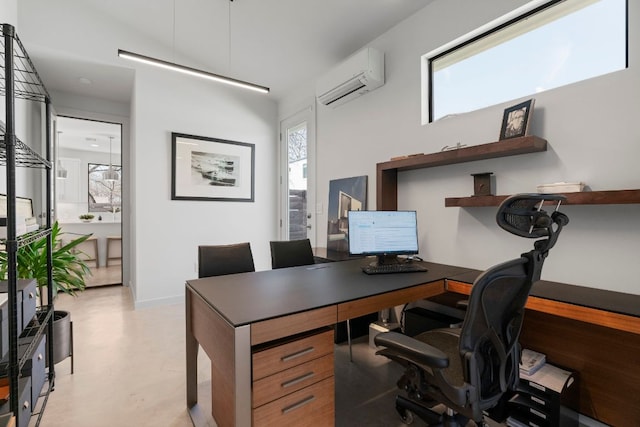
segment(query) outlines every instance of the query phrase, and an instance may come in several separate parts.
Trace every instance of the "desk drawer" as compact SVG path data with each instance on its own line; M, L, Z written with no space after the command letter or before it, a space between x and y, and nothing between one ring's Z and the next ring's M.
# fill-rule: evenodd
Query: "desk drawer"
M254 381L282 371L328 354L333 354L333 330L327 330L327 331L289 342L257 352L252 355L252 372Z
M253 382L252 399L252 403L254 408L258 407L275 400L285 395L304 388L329 377L333 376L334 366L334 359L333 354L329 354L318 359L313 360Z
M282 426L311 427L333 426L335 418L334 401L334 376L288 395L282 398L253 410L253 427L271 426L284 427Z

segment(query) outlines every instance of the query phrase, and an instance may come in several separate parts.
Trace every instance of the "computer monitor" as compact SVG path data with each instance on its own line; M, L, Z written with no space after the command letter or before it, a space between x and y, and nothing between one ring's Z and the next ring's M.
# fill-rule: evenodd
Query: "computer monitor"
M15 198L16 206L16 216L24 218L31 218L34 216L32 200L30 198L20 197ZM0 217L7 217L7 196L4 194L0 194Z
M348 215L349 233L349 254L356 255L377 256L377 264L397 263L397 255L413 255L418 253L417 211L349 211Z

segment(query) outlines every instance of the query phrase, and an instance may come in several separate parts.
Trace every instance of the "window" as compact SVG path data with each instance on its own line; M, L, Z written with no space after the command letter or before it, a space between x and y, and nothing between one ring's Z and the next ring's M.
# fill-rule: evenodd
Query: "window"
M114 214L120 211L122 202L122 195L121 180L104 180L104 174L111 169L121 176L121 166L90 163L88 165L88 187L89 191L88 198L88 212L110 212Z
M627 68L627 0L587 0L537 1L530 3L453 42L423 56L423 124L449 115L467 112Z

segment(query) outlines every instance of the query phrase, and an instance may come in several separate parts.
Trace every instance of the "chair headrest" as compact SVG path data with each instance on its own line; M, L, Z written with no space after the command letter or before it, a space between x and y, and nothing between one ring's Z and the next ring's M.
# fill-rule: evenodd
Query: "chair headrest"
M552 226L560 220L557 210L560 204L566 197L559 194L518 194L511 196L504 200L498 209L496 220L499 226L510 233L527 238L551 237L553 230ZM550 215L542 209L544 202L555 202L555 212ZM566 216L562 215L563 221Z

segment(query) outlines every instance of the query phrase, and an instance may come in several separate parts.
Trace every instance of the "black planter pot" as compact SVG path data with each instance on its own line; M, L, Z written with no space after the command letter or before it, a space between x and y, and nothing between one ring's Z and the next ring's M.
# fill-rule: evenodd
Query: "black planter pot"
M53 314L53 356L54 364L56 364L70 356L71 356L71 372L73 375L73 324L72 324L70 312L55 310ZM47 356L47 367L49 358ZM47 335L47 340L49 343L49 338Z
M54 348L53 355L54 363L56 364L68 357L72 355L72 325L70 312L64 311L54 311L53 336L53 344Z

